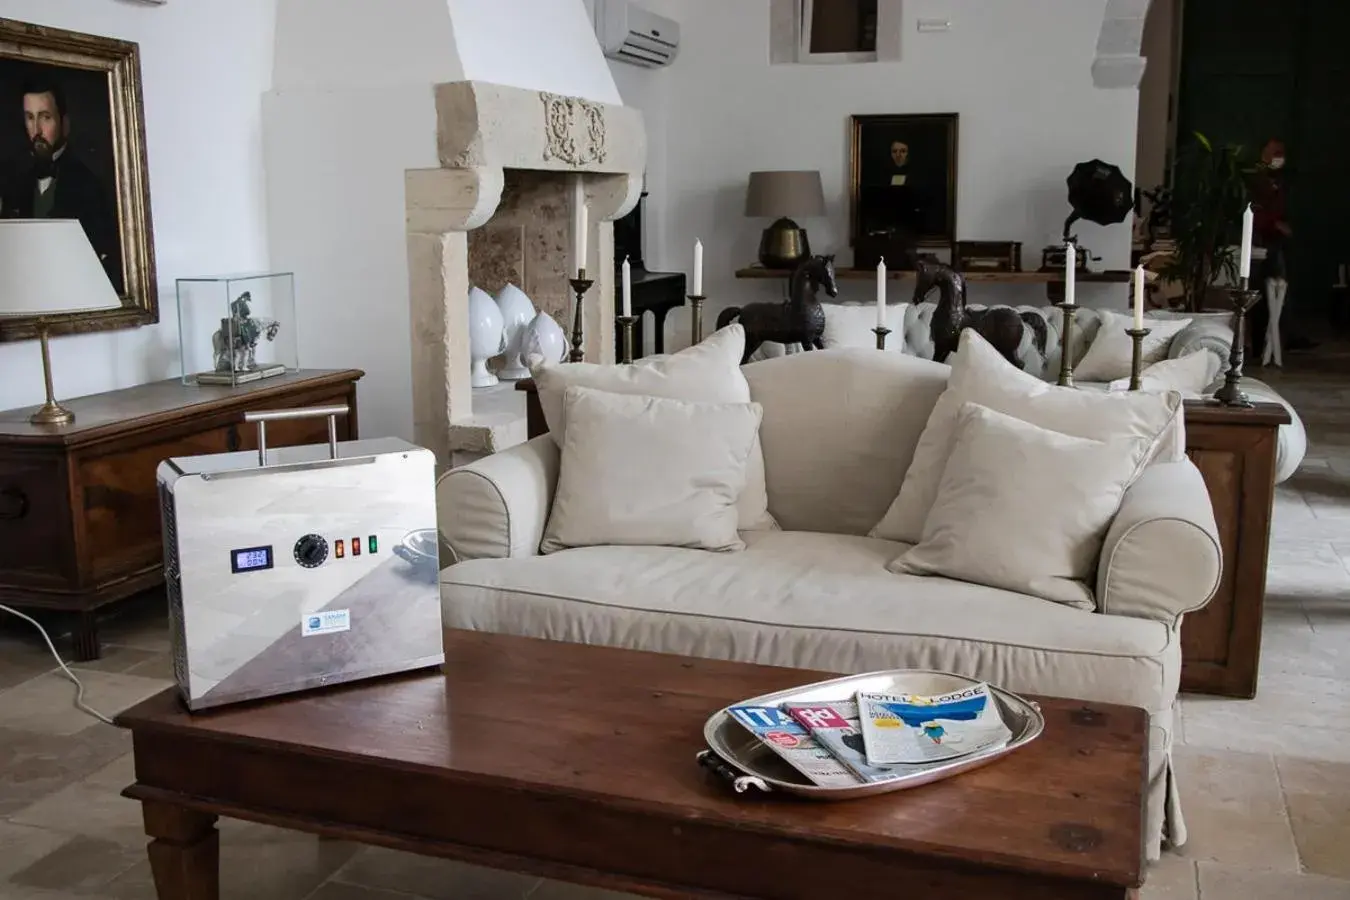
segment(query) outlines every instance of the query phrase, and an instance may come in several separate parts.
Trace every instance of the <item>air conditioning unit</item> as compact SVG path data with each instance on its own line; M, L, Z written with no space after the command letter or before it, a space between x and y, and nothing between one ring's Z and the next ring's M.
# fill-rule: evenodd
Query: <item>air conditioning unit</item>
M594 16L597 35L606 57L648 68L662 67L671 63L677 54L679 42L679 23L654 13L626 0L595 0Z

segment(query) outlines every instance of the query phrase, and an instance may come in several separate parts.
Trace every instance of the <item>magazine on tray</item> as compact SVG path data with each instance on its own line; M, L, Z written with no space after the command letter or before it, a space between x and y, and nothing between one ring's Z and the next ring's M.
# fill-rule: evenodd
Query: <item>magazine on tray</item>
M865 751L856 701L834 701L827 703L784 703L783 708L810 732L811 736L864 782L878 782L891 780L932 767L928 765L910 765L876 766L869 764Z
M815 784L824 787L842 787L855 786L860 783L860 779L814 739L809 732L786 712L774 706L742 706L729 707L729 714L776 753Z
M945 694L928 696L911 694L893 695L859 692L857 698L861 730L868 762L872 765L935 763L1006 745L1013 737L1000 715L997 702L985 682Z

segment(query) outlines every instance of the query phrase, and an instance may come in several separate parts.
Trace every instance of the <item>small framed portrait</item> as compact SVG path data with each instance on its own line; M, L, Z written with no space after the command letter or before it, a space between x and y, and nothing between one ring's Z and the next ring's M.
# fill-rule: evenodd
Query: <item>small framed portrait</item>
M121 309L59 315L49 319L52 333L86 332L125 328L159 321L146 157L139 57L137 44L0 18L0 218L61 218L78 220L122 301ZM8 318L0 328L0 341L35 337L35 322Z
M886 240L921 246L951 246L956 234L958 114L879 115L856 115L852 117L851 159L851 237L856 247L859 238Z

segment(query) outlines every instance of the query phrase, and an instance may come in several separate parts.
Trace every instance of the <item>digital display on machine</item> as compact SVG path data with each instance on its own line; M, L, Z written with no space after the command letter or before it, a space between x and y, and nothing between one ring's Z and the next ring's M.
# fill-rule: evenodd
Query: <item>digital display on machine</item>
M233 573L238 573L273 568L273 550L270 545L258 547L231 550L231 568Z

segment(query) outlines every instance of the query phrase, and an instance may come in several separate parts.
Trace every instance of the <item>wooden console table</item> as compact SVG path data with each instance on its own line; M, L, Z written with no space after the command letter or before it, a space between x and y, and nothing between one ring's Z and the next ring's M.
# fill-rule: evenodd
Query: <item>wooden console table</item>
M1291 421L1288 411L1277 403L1258 403L1251 409L1232 408L1205 401L1185 402L1186 453L1202 473L1210 495L1219 532L1223 558L1222 578L1216 595L1204 609L1184 617L1181 632L1183 660L1181 691L1249 698L1256 694L1278 435L1278 427Z
M1015 284L1064 284L1064 271L1050 271L1023 271L1013 272L965 271L960 273L967 282L977 282ZM1100 272L1077 272L1076 283L1129 283L1133 273L1128 270L1109 270ZM735 277L739 279L789 279L793 273L787 269L774 269L755 265L736 270ZM836 267L836 278L840 280L863 280L876 281L876 269ZM888 280L913 280L916 274L914 270L894 268L887 271Z
M357 436L356 382L365 374L357 370L304 370L237 387L189 386L175 379L65 401L77 418L70 426L34 426L27 420L36 407L0 412L0 603L77 612L72 634L76 659L87 660L99 657L96 609L162 583L162 548L156 468L167 457L256 449L256 427L242 424L245 411L346 404L352 412L338 419L339 440L352 440ZM328 439L326 419L273 422L268 430L268 446L323 443Z

